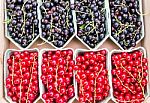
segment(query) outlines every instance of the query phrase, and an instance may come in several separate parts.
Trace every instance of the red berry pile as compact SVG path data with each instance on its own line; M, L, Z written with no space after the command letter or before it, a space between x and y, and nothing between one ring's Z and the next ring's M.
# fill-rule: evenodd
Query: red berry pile
M78 53L78 56L76 58L76 65L74 69L77 71L76 74L76 80L78 84L78 91L79 101L82 103L88 103L86 102L95 103L104 100L107 96L108 98L110 88L108 78L108 71L106 65L106 59L107 51L105 50L99 50L101 51L93 52L84 52Z
M7 61L8 69L9 73L6 79L6 82L7 94L12 100L12 101L20 103L31 103L39 96L39 92L38 75L38 52L32 51L34 52L29 51L17 52L19 51L14 51L13 53L12 51Z
M44 99L46 103L54 103L52 102L61 103L66 103L70 100L69 99L73 98L75 94L74 93L73 76L73 71L75 63L74 64L73 55L73 51L69 49L68 50L64 50L60 51L61 50L51 51L45 51L42 55L42 64L41 66L42 70L42 74L41 78L42 82L43 83L45 88L45 92L42 94L42 98Z
M144 102L144 95L146 91L147 83L148 82L146 78L148 74L147 71L148 70L147 59L142 56L144 55L141 51L137 50L132 52L127 52L117 53L113 54L111 58L112 58L112 78L113 90L113 94L116 99L119 103L126 103L124 102L133 103L141 103L143 100Z

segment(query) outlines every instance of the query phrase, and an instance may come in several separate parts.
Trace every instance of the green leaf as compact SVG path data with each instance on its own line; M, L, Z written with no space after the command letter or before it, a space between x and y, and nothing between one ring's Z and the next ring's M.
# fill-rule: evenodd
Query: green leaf
M11 21L11 19L8 19L4 21L4 23L9 24Z
M85 24L83 24L78 28L83 29L85 28Z

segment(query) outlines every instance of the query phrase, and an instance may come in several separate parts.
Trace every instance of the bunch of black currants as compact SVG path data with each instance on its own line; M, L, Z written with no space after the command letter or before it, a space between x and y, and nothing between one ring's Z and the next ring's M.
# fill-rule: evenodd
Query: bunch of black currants
M40 7L41 12L42 16L41 23L42 33L42 37L46 39L48 42L52 43L52 45L59 48L64 46L67 41L72 37L75 31L74 28L73 20L72 9L73 9L71 4L69 0L45 0Z
M78 31L77 35L82 41L88 45L88 47L92 48L92 49L94 48L105 38L106 34L106 27L105 22L106 18L105 13L106 12L105 5L105 1L103 0L76 0L75 3L75 7L77 22L77 27Z
M110 8L111 14L112 30L111 35L119 44L123 49L128 49L136 46L136 42L141 39L142 34L141 32L142 28L142 24L139 13L139 0L110 0Z
M7 20L4 22L7 23L8 32L10 37L17 43L22 47L25 48L39 35L39 28L38 26L39 22L37 14L37 7L38 5L37 0L6 0L6 4Z

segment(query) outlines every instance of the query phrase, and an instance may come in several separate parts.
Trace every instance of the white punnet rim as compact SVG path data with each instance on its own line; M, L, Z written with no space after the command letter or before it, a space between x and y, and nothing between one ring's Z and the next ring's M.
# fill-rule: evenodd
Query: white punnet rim
M3 78L4 84L4 96L7 101L11 103L15 103L17 102L13 102L11 98L7 95L7 89L5 85L6 84L6 80L8 73L9 72L7 67L8 65L7 64L7 60L9 57L11 52L18 51L20 52L25 51L34 51L38 52L38 57L39 55L39 50L36 48L32 49L28 49L22 50L11 49L7 49L4 54L4 80ZM39 95L34 102L35 103L40 99L40 83L39 85ZM39 61L39 56L38 58L38 63ZM38 69L39 71L39 67L38 65Z
M40 92L40 97L44 103L46 101L42 98L42 94L46 91L44 90L45 88L40 77L41 77L42 73L42 69L41 71L42 67L41 69L42 61L42 54L47 51L55 51L60 50L61 51L68 50L72 50L73 52L73 61L74 59L74 50L71 48L67 48L63 49L44 49L40 50L39 55L40 53L39 58L39 72L38 70L39 74L39 78ZM75 75L74 74L76 73L73 73L73 79L74 91L75 89ZM75 99L75 96L69 100L68 103L72 103Z
M110 59L109 63L110 61L109 65L110 63L109 67L110 65L110 72L109 70L110 77L109 75L110 78L109 79L111 82L110 87L111 85L111 97L114 102L118 103L113 95L113 91L112 80L112 75L111 72L112 68L111 64L112 66L111 58L112 54L117 53L128 52L128 53L138 50L138 51L142 51L144 54L144 58L146 58L147 57L146 52L146 51L143 47L140 47L136 48L132 50L112 50L110 53L109 61ZM147 82L147 91L146 92L148 93L145 93L145 97L146 95L145 100L149 97L150 94L149 91L149 85ZM149 75L145 78L147 78L148 81L149 79ZM149 71L148 69L147 73Z
M109 70L110 72L109 67L109 59L108 61L109 57L109 50L106 48L101 48L103 49L93 50L80 49L76 49L75 52L75 59L77 57L79 53L90 52L95 52L103 50L106 50L107 52L107 54L106 59L107 57L106 61L106 65L108 72L108 74L109 86L111 81L109 79L110 77ZM75 91L75 95L77 100L79 100L78 91L78 87L76 79L75 80L75 86L76 84ZM102 101L99 102L101 103L107 103L111 98L111 91L109 91L109 96ZM75 76L77 72L75 70ZM76 59L75 62L76 64Z

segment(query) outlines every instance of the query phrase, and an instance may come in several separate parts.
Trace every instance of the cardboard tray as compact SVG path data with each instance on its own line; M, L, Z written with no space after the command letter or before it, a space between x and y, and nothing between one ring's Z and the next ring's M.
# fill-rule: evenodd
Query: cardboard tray
M4 79L3 75L4 71L3 70L3 59L4 59L3 57L4 53L6 50L7 49L20 49L12 43L13 42L8 41L4 35L5 35L4 26L3 21L4 23L4 6L5 8L4 3L6 1L2 0L0 2L0 15L1 13L0 18L0 31L1 29L0 38L1 42L0 49L0 69L1 67L0 72L0 103L8 103L4 97L4 84L3 77ZM137 47L140 46L146 47L145 48L147 52L147 56L149 61L149 71L150 69L150 45L149 47L150 41L150 34L149 36L150 30L149 32L150 24L150 15L146 15L145 17L144 15L145 29L145 37L142 41L138 43ZM86 46L81 43L78 39L74 38L67 46L66 44L66 48L71 48L75 50L76 49L82 48L83 49L89 49ZM119 49L117 45L113 43L110 39L108 39L102 44L104 45L100 45L102 46L97 49L106 48L110 51L114 49ZM46 48L53 49L55 48L47 43L42 45L37 45L40 44L43 42L41 39L39 39L29 48L36 48L41 49ZM144 10L146 14L147 13L150 11L150 1L148 0L143 0L143 12ZM40 100L36 103L44 103L42 102L44 101ZM149 103L150 99L150 97L147 101L147 103ZM75 101L72 103L80 103L76 101ZM110 103L114 103L111 101L107 102ZM150 76L150 71L149 74ZM149 83L150 85L150 80Z

